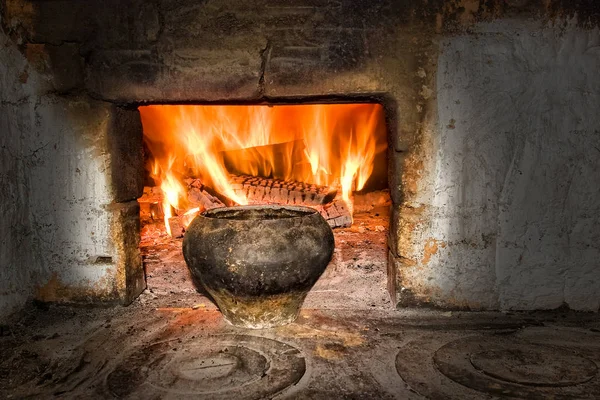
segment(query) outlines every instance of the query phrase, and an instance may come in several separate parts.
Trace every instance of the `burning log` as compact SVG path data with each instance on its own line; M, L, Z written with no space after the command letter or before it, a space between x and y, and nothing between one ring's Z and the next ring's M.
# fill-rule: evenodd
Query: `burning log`
M167 220L168 225L167 230L168 234L173 238L182 238L187 228L194 218L201 212L205 211L206 209L202 207L197 207L187 211L183 214L172 217Z
M328 204L334 200L338 189L295 181L288 181L250 176L243 175L239 176L233 174L230 179L234 192L240 196L245 196L250 203L298 205L305 205L312 206Z
M241 175L231 175L230 181L236 194L246 197L250 204L269 204L302 205L313 207L320 212L332 228L349 227L352 223L352 215L344 201L336 197L338 189L325 186L321 186L295 181L288 181ZM215 195L212 189L204 185L200 179L187 179L187 203L191 210L173 210L177 214L166 221L167 231L172 238L182 238L186 228L194 217L205 210L232 205L230 200L221 201L222 195ZM159 187L154 188L145 188L143 197L139 199L141 205L147 203L152 219L159 220L162 216L154 215L152 210L158 206L160 213L163 197Z
M205 190L195 187L191 187L188 191L187 197L190 204L196 206L200 206L205 209L209 209L221 207L225 207L225 204L217 197L212 195Z
M311 206L320 212L332 228L349 227L352 223L352 215L345 202L340 199L336 199L337 189L325 186L321 186L295 181L288 181L243 175L230 175L230 182L236 194L247 198L249 203L299 205ZM199 204L208 209L226 206L223 202L206 191L207 187L203 185L199 179L187 181L189 187L188 200L191 204Z
M176 210L170 206L170 215L177 214L169 218L165 221L167 232L171 237L176 238L183 237L185 230L195 216L199 213L207 209L222 207L226 206L219 199L209 193L199 180L195 179L188 180L187 205L193 208L184 210L180 209ZM137 200L140 204L140 216L142 220L164 220L163 199L164 195L159 187L145 187L143 196Z
M336 199L336 200L329 204L323 206L319 206L315 207L325 219L332 229L333 228L350 227L352 224L352 216L350 211L344 201L340 199Z
M233 174L238 175L246 175L271 176L276 179L282 179L287 176L292 172L292 168L303 162L307 165L304 166L310 171L310 165L305 155L306 147L304 140L300 139L286 142L270 144L239 149L223 151L222 155L225 167L229 171ZM290 162L294 159L294 163Z
M167 224L168 222L169 228L167 231L173 239L174 238L182 238L184 234L185 230L182 220L180 216L176 216L168 219Z
M236 205L236 203L232 200L206 185L198 178L189 178L185 180L188 186L188 202L200 204L207 209L219 207L230 206Z

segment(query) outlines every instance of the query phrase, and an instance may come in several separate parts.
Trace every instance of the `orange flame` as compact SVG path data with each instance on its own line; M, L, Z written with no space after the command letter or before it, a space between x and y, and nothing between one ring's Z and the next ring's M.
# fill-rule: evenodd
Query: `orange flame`
M375 155L386 148L382 106L376 104L317 104L313 105L239 106L152 105L139 107L142 119L146 143L153 156L152 175L159 183L164 193L165 203L181 210L186 201L182 178L193 176L201 178L203 182L238 204L248 204L247 199L235 193L228 179L230 173L254 175L301 181L322 185L340 186L343 198L351 209L351 191L362 189L372 172Z
M183 195L185 194L185 188L172 172L173 165L176 160L173 156L169 156L166 161L166 169L162 168L160 163L156 160L153 164L151 170L151 176L159 182L160 182L160 187L163 193L163 200L162 205L165 225L169 236L171 233L168 221L173 215L172 208L179 209L184 207Z

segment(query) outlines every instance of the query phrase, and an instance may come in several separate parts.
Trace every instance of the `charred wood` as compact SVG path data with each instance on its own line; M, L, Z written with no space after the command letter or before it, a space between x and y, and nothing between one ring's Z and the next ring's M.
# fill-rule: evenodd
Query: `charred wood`
M319 211L332 228L348 227L352 225L352 215L345 202L340 198L336 198L338 191L334 188L295 181L289 181L241 175L231 175L230 181L235 193L240 196L245 196L251 204L269 204L302 205L312 207ZM201 179L187 179L187 208L183 210L174 210L177 215L167 220L171 230L171 237L182 237L186 227L196 214L205 210L236 204L226 198L224 202L221 195L215 195L215 191L202 183ZM148 213L147 218L155 220L163 218L162 211L162 193L158 187L144 189L144 195L139 200L143 213Z
M335 228L348 227L352 225L352 216L350 211L344 201L340 199L336 199L336 200L329 204L323 206L319 206L315 207L321 214L326 220L329 224L331 228Z
M190 187L188 191L187 197L188 201L192 207L196 207L200 206L205 209L209 209L227 206L221 200L204 189L200 189L196 187Z
M306 205L310 206L323 205L332 202L337 194L337 189L325 186L321 186L302 182L263 178L259 177L240 175L232 175L230 179L234 192L240 196L244 196L252 203L271 203L293 205Z
M167 223L169 224L170 232L170 236L174 238L182 238L184 234L185 230L182 220L180 216L176 216L168 219Z

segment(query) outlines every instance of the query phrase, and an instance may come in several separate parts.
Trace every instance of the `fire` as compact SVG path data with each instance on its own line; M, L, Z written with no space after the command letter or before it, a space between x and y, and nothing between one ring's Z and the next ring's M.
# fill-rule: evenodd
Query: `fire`
M165 218L172 208L185 211L186 205L184 178L197 177L216 191L239 204L248 204L247 199L235 193L229 181L230 173L262 176L269 178L303 181L307 183L340 187L343 198L351 209L352 190L362 190L372 172L375 155L386 148L382 106L376 104L314 104L316 105L236 106L155 105L139 107L142 119L145 141L152 154L151 174L163 190Z
M163 193L163 200L162 205L164 216L165 225L168 233L171 234L168 221L173 215L172 208L179 209L183 208L183 203L179 200L184 199L185 188L179 180L175 176L172 171L173 165L175 161L175 157L169 157L166 161L166 169L162 168L160 163L156 159L154 162L151 169L151 176L160 182L160 187Z

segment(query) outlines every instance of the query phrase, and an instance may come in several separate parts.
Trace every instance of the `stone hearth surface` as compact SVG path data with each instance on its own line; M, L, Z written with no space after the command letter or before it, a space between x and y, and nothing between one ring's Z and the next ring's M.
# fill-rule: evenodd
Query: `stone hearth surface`
M156 298L146 292L128 308L88 308L40 304L31 304L0 327L0 398L91 398L322 399L342 398L355 399L484 399L501 397L524 398L598 398L600 394L600 319L598 315L563 311L521 313L459 312L405 309L400 311L382 310L330 310L304 309L296 322L288 326L264 330L245 330L228 325L216 309L197 303L199 294L164 295Z

